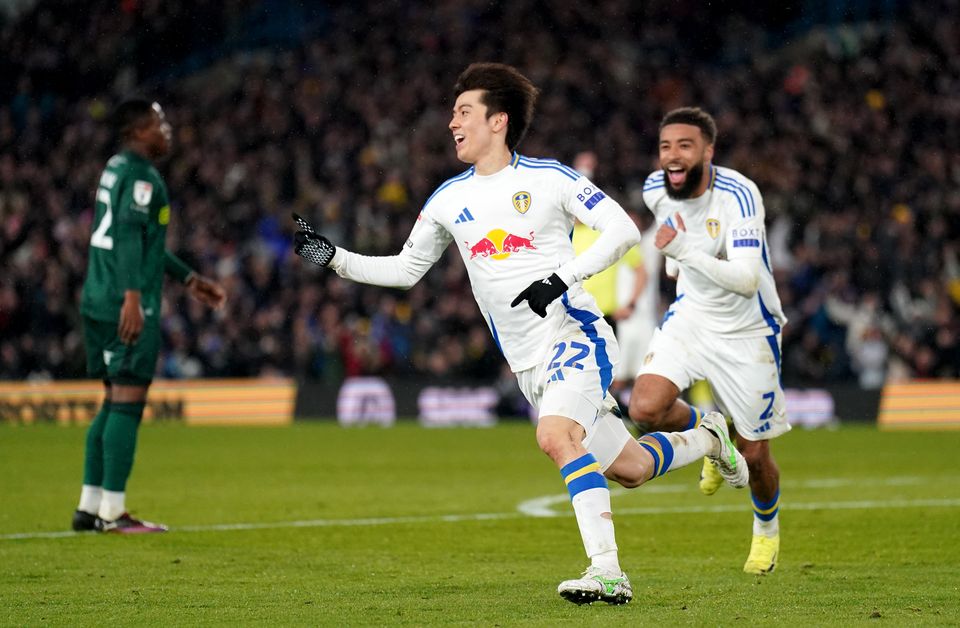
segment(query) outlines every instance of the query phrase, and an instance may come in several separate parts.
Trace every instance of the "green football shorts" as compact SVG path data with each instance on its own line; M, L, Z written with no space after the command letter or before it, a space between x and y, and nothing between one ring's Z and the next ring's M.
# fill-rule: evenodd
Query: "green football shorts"
M118 337L118 323L97 320L84 316L83 321L84 339L87 361L87 370L90 377L109 381L116 384L127 385L150 385L154 375L161 342L161 334L159 326L146 325L137 341L132 345L123 344Z

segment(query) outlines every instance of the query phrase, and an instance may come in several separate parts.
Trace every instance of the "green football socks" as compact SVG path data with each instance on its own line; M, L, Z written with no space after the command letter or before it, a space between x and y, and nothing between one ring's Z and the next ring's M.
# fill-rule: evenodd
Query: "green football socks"
M110 411L111 405L110 400L104 400L103 404L88 429L86 436L86 442L83 485L100 487L103 480L103 434ZM96 512L95 509L89 512Z
M132 468L136 446L138 428L141 420L145 404L141 403L112 403L102 437L103 467L103 479L102 486L105 491L123 492Z

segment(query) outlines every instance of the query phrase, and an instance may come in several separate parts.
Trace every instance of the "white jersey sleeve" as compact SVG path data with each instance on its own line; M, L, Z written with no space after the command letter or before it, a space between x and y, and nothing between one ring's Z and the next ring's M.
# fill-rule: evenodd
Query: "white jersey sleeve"
M330 266L342 277L358 282L375 285L408 289L418 282L439 258L452 240L452 236L425 211L421 212L401 253L394 256L366 256L354 253L338 247Z
M589 248L573 259L560 266L556 274L569 286L576 282L584 280L604 270L616 262L633 246L640 242L640 231L615 199L609 197L585 177L581 177L569 186L563 204L564 209L585 224L601 234Z

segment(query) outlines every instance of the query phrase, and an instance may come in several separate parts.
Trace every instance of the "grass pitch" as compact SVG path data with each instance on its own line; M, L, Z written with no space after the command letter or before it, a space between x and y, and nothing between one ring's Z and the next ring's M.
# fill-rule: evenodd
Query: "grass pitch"
M342 429L330 423L279 428L189 428L177 425L148 425L141 429L137 463L127 494L132 512L171 525L169 534L130 536L65 533L80 490L84 428L0 425L0 625L537 625L945 625L960 623L960 485L957 481L960 433L883 433L863 426L813 432L795 431L775 441L774 451L782 472L782 556L777 572L764 578L741 573L752 533L749 493L726 488L706 499L696 490L697 465L670 474L634 491L614 490L613 506L622 564L632 580L636 599L626 607L574 606L555 594L558 581L576 576L587 564L559 473L536 448L531 425L504 425L491 429L426 430L410 424L391 428Z

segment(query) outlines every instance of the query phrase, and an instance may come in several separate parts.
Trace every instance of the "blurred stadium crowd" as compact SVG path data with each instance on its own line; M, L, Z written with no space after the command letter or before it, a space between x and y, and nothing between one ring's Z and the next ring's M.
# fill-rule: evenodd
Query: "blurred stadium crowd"
M790 30L787 44L769 45L783 35L735 13L722 18L693 2L550 3L520 0L496 8L488 2L358 2L327 10L290 44L238 51L231 46L261 3L99 0L80 18L71 2L44 2L3 23L0 43L0 379L83 377L84 363L77 307L85 267L94 189L101 168L115 147L104 118L121 97L137 92L160 99L174 128L175 153L159 167L169 185L174 212L167 246L228 288L229 306L216 316L190 301L176 285L166 288L163 352L157 373L165 377L283 374L331 379L358 374L406 374L493 379L505 368L470 293L462 262L453 250L409 293L361 286L306 266L290 252L291 210L310 218L333 242L370 255L399 252L421 204L438 184L461 171L446 126L453 82L461 69L473 60L499 60L517 65L544 91L523 153L570 161L579 150L592 149L600 156L595 181L633 210L643 211L640 188L655 166L657 122L669 108L698 103L716 116L720 130L715 161L753 177L764 194L772 259L789 322L783 337L785 385L859 379L864 387L877 387L887 378L959 376L958 311L960 296L960 4L955 0L907 4L860 23ZM672 300L673 283L664 280L664 305Z

